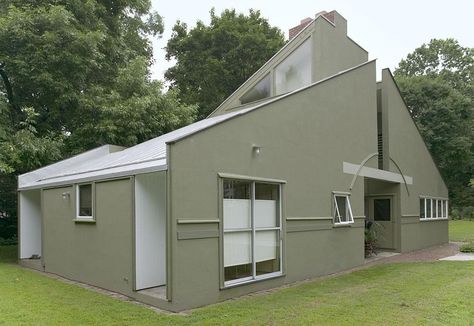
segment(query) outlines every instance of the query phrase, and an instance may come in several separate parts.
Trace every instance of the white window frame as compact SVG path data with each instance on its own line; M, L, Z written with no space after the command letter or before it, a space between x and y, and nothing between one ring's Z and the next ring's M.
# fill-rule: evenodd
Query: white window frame
M83 183L81 184L76 184L75 188L76 196L76 206L75 210L76 220L94 220L94 212L95 214L94 202L95 190L94 183ZM83 216L79 214L80 208L80 186L90 185L91 187L91 212L92 212L91 216Z
M333 221L334 225L347 225L352 224L354 223L354 219L352 209L350 202L350 193L332 191L332 199ZM350 217L349 221L341 221L341 217L338 206L336 197L344 197L346 202L346 215Z
M419 197L419 203L421 206L421 201L424 200L424 219L420 215L419 219L422 221L437 220L446 220L449 218L448 213L448 205L449 199L441 197L427 196L423 195ZM428 216L428 212L427 207L429 203L430 209L430 215ZM441 212L439 209L438 203L441 202Z
M251 207L251 229L231 230L226 230L222 228L224 238L226 233L246 231L251 231L252 276L242 278L228 281L224 281L224 288L231 287L247 283L251 283L262 280L277 277L283 275L283 250L282 227L282 207L281 200L282 198L281 183L273 181L257 180L230 178L222 178L222 183L226 180L248 181L251 185L250 193ZM261 183L277 185L278 187L278 218L279 222L277 227L255 228L255 183ZM257 231L273 231L271 230L278 231L279 245L279 252L280 262L279 271L256 276L256 263L255 259L256 255L256 248L255 244L256 234ZM224 270L224 262L222 262L221 268ZM224 201L224 196L222 195L220 200ZM222 215L222 222L224 218ZM221 225L224 225L223 221ZM223 246L221 250L224 250Z

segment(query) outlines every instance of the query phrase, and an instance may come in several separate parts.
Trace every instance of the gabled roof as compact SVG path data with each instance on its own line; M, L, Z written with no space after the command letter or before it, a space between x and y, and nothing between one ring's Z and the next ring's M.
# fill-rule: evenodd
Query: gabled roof
M205 119L129 148L117 151L121 147L110 145L106 145L79 155L19 176L19 182L18 191L36 189L107 179L165 170L167 169L167 145L212 127L223 122L245 114L320 84L375 61L372 60L346 70L288 93L268 99L248 108Z

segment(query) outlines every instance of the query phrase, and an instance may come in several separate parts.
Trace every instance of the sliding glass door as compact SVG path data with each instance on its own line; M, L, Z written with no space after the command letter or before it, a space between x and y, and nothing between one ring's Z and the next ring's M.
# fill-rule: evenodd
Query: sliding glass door
M224 280L226 285L255 280L281 274L281 229L280 184L258 182L243 180L235 180L225 179L223 183L223 197L224 257Z

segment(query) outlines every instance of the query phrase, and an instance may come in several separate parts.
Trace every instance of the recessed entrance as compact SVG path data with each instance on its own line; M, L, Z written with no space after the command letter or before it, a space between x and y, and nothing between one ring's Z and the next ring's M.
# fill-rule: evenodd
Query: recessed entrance
M376 246L381 249L399 250L399 240L398 242L400 224L399 207L400 189L400 183L379 180L371 178L365 178L364 190L365 194L365 215L368 221L372 222L372 227L377 239Z
M368 219L374 222L373 226L377 235L377 245L379 248L394 249L394 232L393 209L393 196L375 196L373 197L366 197L366 201L368 205Z

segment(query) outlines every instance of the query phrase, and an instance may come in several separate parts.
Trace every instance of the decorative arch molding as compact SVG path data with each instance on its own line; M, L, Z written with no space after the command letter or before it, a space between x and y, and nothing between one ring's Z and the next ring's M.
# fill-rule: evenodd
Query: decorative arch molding
M367 162L374 157L378 157L378 153L372 153L367 156L359 165L356 172L354 174L352 181L350 185L349 189L351 192L353 188L358 176L360 175L362 170ZM408 186L408 183L406 178L398 163L391 157L390 156L390 161L393 163L400 174L401 177L408 195L409 196L410 194Z

